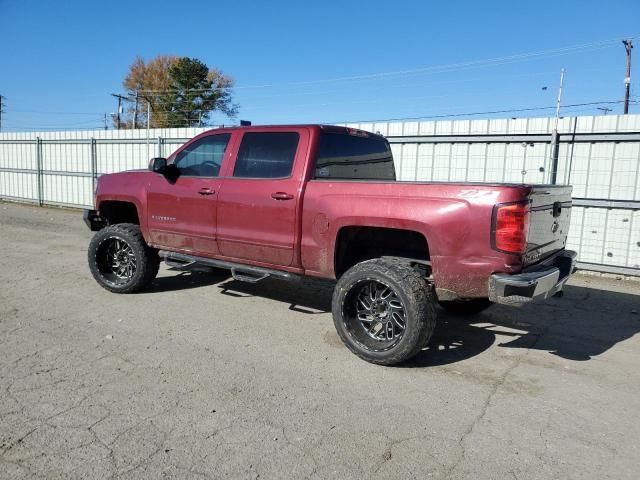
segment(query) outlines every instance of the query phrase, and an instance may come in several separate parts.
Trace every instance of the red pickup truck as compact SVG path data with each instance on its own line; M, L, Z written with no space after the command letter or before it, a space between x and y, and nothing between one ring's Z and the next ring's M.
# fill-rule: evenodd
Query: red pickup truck
M305 125L297 126L238 127L209 130L189 141L168 158L152 158L148 170L102 175L98 180L94 210L85 211L85 221L95 233L88 254L90 270L99 284L114 293L129 293L142 289L156 277L161 259L179 269L205 266L229 269L236 280L255 282L270 277L289 279L300 275L337 279L332 301L333 319L339 335L349 349L368 362L391 365L408 359L427 345L435 326L437 305L456 313L476 313L495 303L518 305L559 292L574 269L576 253L565 249L571 209L571 187L546 185L409 182L396 181L393 158L388 142L383 136L338 126Z

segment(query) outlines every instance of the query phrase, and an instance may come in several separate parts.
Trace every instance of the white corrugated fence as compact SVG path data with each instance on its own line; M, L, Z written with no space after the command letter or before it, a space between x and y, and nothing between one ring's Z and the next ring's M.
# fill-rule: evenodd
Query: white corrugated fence
M640 115L565 117L559 121L559 153L557 163L557 183L573 184L574 205L568 247L578 251L581 265L591 270L640 276ZM553 169L551 134L554 118L526 118L519 119L450 120L348 124L354 127L386 135L391 141L399 180L546 183L551 182ZM127 130L20 133L0 133L0 198L45 204L83 207L92 206L95 180L100 174L131 169L146 168L150 157L167 156L188 139L207 129L201 128Z

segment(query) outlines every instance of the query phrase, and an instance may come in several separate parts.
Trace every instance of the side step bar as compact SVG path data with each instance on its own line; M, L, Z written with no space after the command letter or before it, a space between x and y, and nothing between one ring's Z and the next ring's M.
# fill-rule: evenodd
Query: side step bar
M289 280L297 276L293 273L231 262L203 257L194 256L180 253L162 250L158 253L168 266L180 270L187 270L195 266L206 266L230 270L232 276L235 280L252 283L256 283L269 277L274 277L282 279Z

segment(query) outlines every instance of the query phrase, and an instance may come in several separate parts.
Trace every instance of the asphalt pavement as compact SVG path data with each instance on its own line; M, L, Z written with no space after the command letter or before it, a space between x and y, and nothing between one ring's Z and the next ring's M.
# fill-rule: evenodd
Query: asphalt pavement
M148 478L347 479L351 478L588 479L638 479L640 466L640 282L575 274L563 296L517 309L497 306L465 320L441 312L432 344L407 365L385 368L363 362L341 345L330 316L331 282L292 282L269 280L253 285L236 282L224 272L181 273L162 267L158 278L145 293L115 296L96 285L87 267L86 250L91 234L76 211L0 203L0 478Z

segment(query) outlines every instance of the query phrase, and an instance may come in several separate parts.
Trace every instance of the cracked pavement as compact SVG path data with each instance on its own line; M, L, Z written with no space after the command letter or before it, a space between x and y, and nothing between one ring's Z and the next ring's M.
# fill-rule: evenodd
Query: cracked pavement
M144 293L119 297L98 287L85 264L89 235L79 212L0 203L0 357L0 478L317 478L324 478L636 479L640 470L640 282L575 275L564 296L518 309L496 306L479 315L462 320L441 312L432 344L409 364L390 369L364 363L343 347L335 333L329 311L331 283L314 281L287 283L271 279L254 285L235 282L224 272L179 273L162 266L158 280Z

